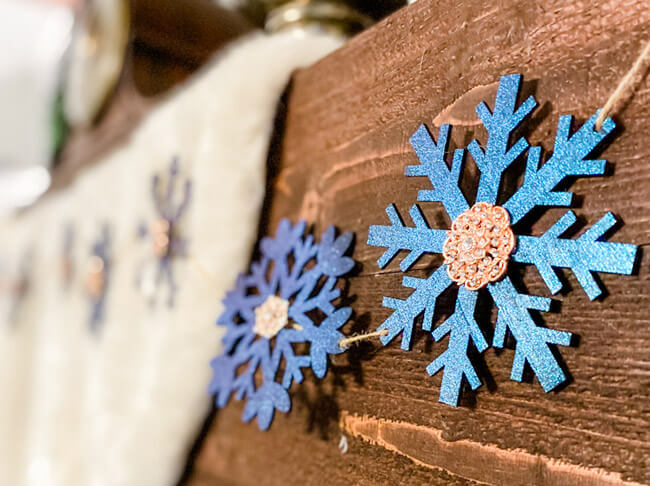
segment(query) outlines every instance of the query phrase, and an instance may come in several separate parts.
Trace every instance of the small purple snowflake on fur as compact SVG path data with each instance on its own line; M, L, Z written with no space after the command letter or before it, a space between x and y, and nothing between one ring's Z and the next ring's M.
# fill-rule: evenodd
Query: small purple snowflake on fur
M109 256L110 236L110 232L108 226L104 225L98 238L92 246L89 258L87 263L86 274L84 283L86 292L90 305L89 328L95 333L97 333L104 318L105 308L105 298L111 273L111 261Z
M605 171L605 161L588 159L590 155L613 130L616 123L606 118L600 131L594 130L598 112L576 130L572 130L572 116L560 116L553 153L540 167L542 147L532 146L522 137L512 142L512 134L537 105L532 95L517 108L520 74L501 77L493 110L481 102L475 109L488 134L484 149L475 139L466 147L481 172L475 204L470 206L459 186L465 150L455 150L450 168L446 160L449 126L441 125L437 143L423 124L409 139L421 163L406 168L406 176L427 177L432 187L419 192L418 201L441 202L452 222L451 230L430 228L416 204L409 211L415 227L406 227L392 203L386 210L391 226L370 226L368 244L387 248L377 264L382 268L402 250L409 253L399 266L404 273L425 253L442 253L444 263L427 278L404 277L402 285L415 290L406 300L385 297L383 305L395 310L378 329L389 331L382 341L384 345L402 334L402 349L409 350L416 318L424 314L422 328L439 341L448 334L448 348L426 368L430 376L444 369L439 401L453 406L457 405L463 381L467 380L472 389L478 388L481 382L468 355L471 344L479 353L487 350L488 344L475 319L478 290L486 287L499 312L492 344L503 348L507 330L517 342L510 378L520 382L527 362L547 393L567 379L551 349L552 345L570 345L571 333L538 326L530 315L530 310L549 311L551 299L519 292L507 272L511 262L535 265L553 295L562 289L554 268L570 268L590 299L598 297L602 291L591 273L600 272L631 274L637 251L634 245L603 241L605 235L617 222L610 212L576 239L560 237L576 222L576 215L569 210L542 236L521 235L517 224L537 206L571 206L572 193L556 191L556 187L568 177L601 176ZM497 206L504 171L527 151L526 168L522 184L512 196ZM434 312L438 297L452 285L458 288L455 310L452 315L432 331Z
M156 289L165 282L169 289L167 302L169 306L173 306L175 294L178 288L173 273L172 263L175 258L186 256L187 240L179 235L178 222L185 212L189 204L192 186L191 181L186 180L183 185L183 191L179 202L175 196L179 174L178 160L175 156L171 164L166 189L162 190L161 177L157 174L153 176L152 183L152 194L158 219L153 220L149 225L141 224L139 228L139 236L150 241L155 261L155 276L150 280L144 279L144 268L140 269L137 279L139 287L149 294L153 305Z
M19 263L18 268L13 271L14 275L8 279L7 288L9 296L9 307L7 319L10 325L15 327L19 320L20 315L32 286L32 271L34 254L32 249L28 249L22 256Z
M259 427L264 430L270 426L275 410L288 412L291 405L288 389L294 381L299 383L303 381L302 369L310 367L317 378L325 377L328 365L328 355L343 353L339 343L345 336L339 330L347 321L352 313L349 307L336 308L334 301L340 297L340 290L334 287L339 277L347 273L355 266L352 258L344 256L352 244L353 234L345 233L337 237L333 225L326 230L320 243L315 243L312 235L305 235L306 224L303 220L294 226L286 219L280 223L274 238L268 237L260 241L261 259L251 265L250 274L238 276L234 290L228 292L224 300L225 310L216 323L226 326L226 333L223 339L224 352L211 362L215 374L208 390L215 396L218 407L224 407L233 393L238 400L247 399L242 420L248 422L257 416ZM322 319L314 317L314 311L322 315ZM256 373L262 383L256 383Z

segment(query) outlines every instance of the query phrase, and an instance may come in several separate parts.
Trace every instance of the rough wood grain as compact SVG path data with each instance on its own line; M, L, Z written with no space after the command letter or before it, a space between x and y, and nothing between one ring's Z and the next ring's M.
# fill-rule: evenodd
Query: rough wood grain
M343 432L407 457L416 464L436 470L448 470L463 477L491 484L537 484L540 477L544 478L543 482L550 484L570 484L574 486L611 485L625 484L631 486L637 486L641 483L623 481L620 474L582 466L578 466L537 454L531 454L522 450L504 450L489 444L483 444L466 439L454 441L445 441L440 430L432 428L404 422L398 422L341 412L340 426Z
M342 456L336 447L341 433L337 425L341 413L365 415L439 433L441 450L457 450L454 440L491 446L510 458L506 468L530 468L530 463L517 461L524 454L585 468L572 481L543 473L525 475L522 484L573 484L586 476L598 484L600 476L650 484L650 282L648 248L650 241L650 152L647 135L650 131L650 82L646 79L616 118L622 130L603 152L612 169L608 178L581 179L571 186L579 197L576 212L590 225L610 210L625 222L611 240L638 244L643 248L636 277L602 275L608 296L591 303L568 271L559 311L543 314L547 327L570 330L580 336L579 346L560 349L573 380L560 391L545 394L535 381L519 383L508 380L514 350L486 351L482 368L484 385L475 393L465 393L459 409L437 404L441 376L429 377L424 368L444 348L422 332L416 332L412 352L401 351L397 341L384 348L367 343L334 360L337 366L324 382L310 381L294 390L294 412L276 419L269 433L239 422L240 405L233 404L220 413L205 435L188 484L451 484L465 481L444 454L435 456L435 471L407 460L417 435L403 432L392 435L391 451L350 437L350 451ZM272 189L264 228L273 229L281 217L307 218L319 233L330 223L357 234L355 255L361 271L348 282L356 317L346 332L374 330L391 312L381 306L382 295L404 298L410 292L402 287L398 259L380 271L375 264L383 250L365 245L369 224L386 224L385 207L393 201L404 212L415 202L421 180L404 177L404 167L417 161L407 139L423 121L435 133L442 122L453 122L453 144L464 147L474 137L484 142L486 133L476 122L474 104L482 98L492 104L499 75L521 72L527 82L524 92L534 94L540 105L525 133L531 142L551 151L558 115L572 112L582 122L604 102L641 49L642 41L650 36L649 2L628 0L552 1L421 0L384 20L314 66L296 74L289 97L284 136L272 166ZM520 280L533 294L549 295L535 269L527 267ZM431 203L422 205L429 222L442 228L450 224L440 208ZM534 235L546 230L561 212L549 210L529 226ZM498 485L487 461L478 463L472 478ZM423 277L441 260L437 257L423 258L409 274ZM462 187L468 195L476 188L476 168L469 161ZM478 319L489 336L496 313L487 304ZM451 312L451 298L440 307L439 320ZM521 174L513 171L507 184L510 188Z

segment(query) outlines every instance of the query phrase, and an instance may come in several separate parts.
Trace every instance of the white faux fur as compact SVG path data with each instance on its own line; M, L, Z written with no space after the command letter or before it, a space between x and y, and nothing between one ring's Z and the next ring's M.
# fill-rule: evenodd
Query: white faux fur
M300 37L288 33L271 36L256 33L232 46L207 69L152 113L129 141L100 164L84 173L73 187L43 203L23 217L2 223L3 249L15 267L20 252L32 244L34 255L31 289L14 329L7 324L0 325L0 485L163 486L177 483L189 449L212 401L206 391L211 375L209 360L220 351L221 330L213 324L221 309L221 298L248 264L265 189L265 162L278 99L295 68L307 65L342 44L340 39L312 34ZM135 288L136 269L151 253L148 244L134 240L136 225L156 217L149 190L152 173L165 174L172 156L179 155L182 173L194 182L192 201L183 221L183 231L188 237L191 257L173 264L180 287L174 309L160 303L153 309ZM95 338L87 328L89 307L83 293L83 267L102 222L111 224L113 264L101 336ZM71 289L63 289L60 267L64 225L74 224L76 277Z

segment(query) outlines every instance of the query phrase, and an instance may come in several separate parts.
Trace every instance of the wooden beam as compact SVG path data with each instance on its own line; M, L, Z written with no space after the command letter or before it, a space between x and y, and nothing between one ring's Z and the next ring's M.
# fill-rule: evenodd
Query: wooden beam
M639 270L635 276L601 275L609 295L591 303L568 271L559 311L543 314L548 328L568 330L580 336L579 346L560 350L573 379L562 390L546 394L534 379L520 384L509 379L514 350L486 351L480 367L484 384L476 393L466 392L458 409L437 403L441 376L428 377L425 368L445 347L421 331L415 334L412 352L400 351L398 341L384 347L367 343L335 359L335 369L324 382L308 382L294 389L294 412L276 420L268 433L238 422L237 405L230 405L209 430L194 468L207 485L211 474L241 484L278 484L296 477L304 484L433 484L466 483L463 477L498 485L494 465L502 451L518 451L507 464L513 477L528 478L522 484L567 484L560 476L546 474L548 464L570 464L614 480L650 483L650 280L648 255L650 212L650 91L647 79L615 118L622 129L601 155L610 162L610 176L579 180L570 187L578 196L577 212L590 226L609 210L625 222L611 239L642 246ZM315 65L296 74L289 95L283 136L278 138L270 164L272 188L263 227L271 233L281 218L308 219L318 234L331 224L357 235L355 255L361 272L349 279L348 289L356 317L344 332L375 330L391 312L381 306L382 296L407 297L397 260L380 271L375 263L383 249L365 245L369 225L386 223L384 209L391 202L406 212L415 201L422 181L404 177L404 167L417 161L407 139L424 122L436 133L441 123L452 122L452 145L465 147L473 137L485 143L486 132L477 124L473 106L482 98L492 105L496 83L502 74L523 73L525 94L534 94L540 105L524 132L530 142L551 152L559 114L573 113L582 122L602 106L639 53L650 32L650 12L647 3L634 0L550 1L421 0L382 21ZM371 416L428 434L452 451L456 442L495 448L482 450L484 462L470 454L462 459L446 453L428 461L453 474L444 476L398 455L386 456L386 448L357 445L342 457L336 446L340 437L337 426L341 409L353 416ZM526 268L520 282L535 295L550 295L534 268ZM430 224L447 229L449 220L438 205L428 203L421 205ZM548 210L528 228L534 235L545 231L564 211ZM496 314L488 298L477 319L490 337ZM423 258L408 274L422 278L441 262L438 257ZM462 186L467 196L475 193L478 170L469 161ZM453 299L446 298L440 308L439 320L452 312ZM431 458L435 451L427 441L418 443L422 455ZM513 170L505 186L514 188L522 173ZM530 458L538 458L541 469L536 477ZM474 469L471 475L457 472L460 466Z

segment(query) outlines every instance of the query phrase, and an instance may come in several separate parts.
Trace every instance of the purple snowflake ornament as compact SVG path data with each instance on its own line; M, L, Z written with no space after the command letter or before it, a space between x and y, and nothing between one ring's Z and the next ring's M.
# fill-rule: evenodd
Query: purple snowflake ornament
M105 310L105 300L111 273L111 262L109 249L110 245L110 231L108 226L104 225L101 229L100 234L92 246L89 258L87 263L86 274L84 283L87 296L90 305L89 326L93 333L98 333L104 318Z
M32 272L34 253L32 249L28 249L23 254L20 260L18 267L14 272L14 276L8 279L8 288L10 300L8 315L8 321L12 327L16 327L21 313L32 286Z
M185 180L182 186L182 194L177 201L176 190L178 185L179 169L178 157L174 157L170 165L168 181L165 190L160 189L162 185L160 176L157 174L152 177L152 195L157 215L157 218L148 225L140 224L138 231L139 238L150 240L155 261L156 268L154 280L148 287L151 295L151 304L155 303L154 290L165 282L169 289L167 303L169 307L173 306L178 286L174 277L172 263L175 258L187 256L187 240L180 235L178 229L179 221L186 211L190 201L192 185L191 180ZM140 288L147 287L143 281L143 268L146 263L140 268L136 281Z
M432 187L419 191L418 201L441 202L452 221L451 230L430 228L416 204L409 211L415 227L405 226L393 204L386 209L391 226L370 226L368 244L387 248L377 264L382 268L402 250L409 252L399 266L404 273L425 253L443 253L443 264L426 279L404 276L403 285L414 290L406 300L385 297L383 305L395 310L378 329L389 331L381 340L385 344L402 334L402 349L409 350L416 318L424 313L422 326L437 341L449 335L447 349L426 368L430 375L443 371L440 402L457 406L464 379L475 390L481 382L468 355L469 347L473 346L481 354L489 345L475 320L478 290L485 287L499 311L492 346L502 348L508 330L516 342L511 378L520 382L527 362L545 391L553 390L567 379L550 345L570 345L571 333L538 326L530 315L530 310L549 311L551 299L519 292L507 273L511 262L535 265L552 294L561 290L561 283L555 272L556 268L570 268L590 299L598 297L602 291L592 274L596 272L632 274L637 250L634 245L604 241L604 236L617 221L610 212L576 239L560 237L577 221L574 212L568 211L542 236L521 235L517 224L537 206L571 206L572 193L554 190L567 177L604 176L606 161L589 159L590 155L616 127L612 119L606 119L600 131L595 129L596 113L579 128L572 130L572 116L560 116L552 155L541 165L541 146L530 146L525 138L511 139L518 126L531 114L537 103L531 95L517 107L521 75L509 75L501 77L493 110L482 102L475 109L489 136L484 148L475 139L466 147L481 173L475 204L470 206L459 186L465 149L454 150L450 168L446 160L449 126L441 125L437 143L423 124L409 139L420 163L406 168L406 176L428 178ZM526 168L522 184L501 206L497 205L504 170L526 153ZM451 285L458 288L455 312L432 331L436 300Z
M340 297L340 290L335 287L338 278L349 272L354 266L353 258L345 256L352 244L353 234L345 233L337 237L333 225L325 231L320 243L315 243L313 237L305 234L306 224L303 220L294 226L286 219L279 224L275 237L263 238L260 244L261 258L252 264L249 275L239 275L234 289L226 294L224 301L225 310L216 322L227 327L223 341L224 352L211 362L214 374L209 390L215 397L217 406L224 407L233 393L237 400L247 399L242 419L247 422L256 417L260 428L266 430L271 424L275 411L288 412L292 404L288 391L293 382L301 383L304 378L302 370L310 367L316 377L323 378L328 370L328 355L339 354L345 350L338 345L345 336L338 330L348 321L352 312L349 307L337 307L334 302ZM261 381L261 385L256 385L256 374Z

